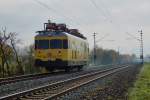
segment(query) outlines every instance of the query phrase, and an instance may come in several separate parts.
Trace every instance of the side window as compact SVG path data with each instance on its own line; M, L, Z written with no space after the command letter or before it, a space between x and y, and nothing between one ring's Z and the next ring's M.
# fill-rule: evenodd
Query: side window
M68 41L67 40L63 40L63 49L68 49Z
M72 49L72 60L74 58L74 54Z
M77 49L75 52L75 57L77 60Z
M50 40L50 48L53 49L62 49L62 40L56 39L52 39L54 40Z
M38 40L35 40L35 49L38 49Z
M68 48L71 49L71 44L69 39L68 42Z

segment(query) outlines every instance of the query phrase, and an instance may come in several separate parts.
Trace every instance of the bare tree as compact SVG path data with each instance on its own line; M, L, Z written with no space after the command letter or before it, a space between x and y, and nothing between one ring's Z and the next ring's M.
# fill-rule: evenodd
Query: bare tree
M9 66L7 57L8 55L8 49L7 51L8 47L8 42L10 37L8 37L10 36L6 34L6 28L4 28L4 30L3 28L1 32L0 30L0 51L1 55L0 53L1 61L1 65L2 69L1 67L3 76L4 78L5 69L5 65L6 63L7 73L9 75L10 75L10 71L9 70L10 66Z
M19 41L21 40L17 39L17 34L12 32L8 33L6 32L6 28L4 28L4 30L3 28L1 32L0 30L0 71L2 74L4 78L5 74L9 76L13 73L9 70L14 68L12 66L12 64L10 69L10 65L13 61L13 63L15 62L17 63L17 67L16 65L17 69L16 68L15 73L20 74L24 74L23 67L20 59L19 58L18 52L16 48L16 45L21 42ZM15 60L14 60L11 58L15 58Z
M16 49L16 45L21 42L19 41L21 40L17 39L17 34L12 32L10 34L9 32L10 38L10 43L14 52L17 64L19 64L17 66L18 70L18 74L24 74L22 63L21 64L21 59L19 59L19 57L18 53Z

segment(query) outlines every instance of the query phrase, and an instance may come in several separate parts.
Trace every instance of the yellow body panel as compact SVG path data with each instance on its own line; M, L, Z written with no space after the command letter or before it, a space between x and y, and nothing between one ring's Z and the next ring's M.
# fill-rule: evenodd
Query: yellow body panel
M63 36L59 37L55 36L54 37L50 36L37 36L36 35L35 40L47 40L58 39L63 40L67 39L68 41L68 49L39 49L35 50L35 59L40 59L42 61L55 61L57 59L61 59L63 61L67 61L71 66L72 62L77 62L79 64L81 62L87 62L88 60L88 55L89 57L88 52L89 52L88 45L87 41L78 37L70 35L66 35L68 36Z
M71 61L88 61L88 46L87 41L83 40L79 38L73 37L68 37L69 44L70 48L69 46L70 49L68 49L68 59ZM83 46L86 45L86 47Z
M41 59L43 61L49 61L47 60L55 61L57 59L62 59L64 61L68 60L67 51L69 50L61 49L49 49L45 50L36 50L35 53L36 57L35 55L35 59Z

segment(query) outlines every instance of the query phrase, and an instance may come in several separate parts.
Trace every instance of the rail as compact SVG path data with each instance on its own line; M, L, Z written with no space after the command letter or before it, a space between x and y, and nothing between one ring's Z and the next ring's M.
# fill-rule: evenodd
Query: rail
M40 74L33 74L23 75L11 77L5 78L0 79L0 86L3 85L14 83L16 82L29 80L41 78L48 77L54 75L56 75L64 73L62 70L61 72L57 73L59 72L44 73Z
M6 96L0 98L0 100L16 100L20 99L19 100L23 99L26 100L31 99L29 100L34 99L38 100L44 99L42 100L54 99L59 97L64 94L65 94L70 91L72 91L77 88L82 86L91 82L110 75L114 73L122 70L129 67L130 66L121 66L123 67L119 67L107 69L102 71L103 70L98 71L88 74L83 75L76 77L61 81L60 81L50 84L36 88L31 89L26 91L21 92Z

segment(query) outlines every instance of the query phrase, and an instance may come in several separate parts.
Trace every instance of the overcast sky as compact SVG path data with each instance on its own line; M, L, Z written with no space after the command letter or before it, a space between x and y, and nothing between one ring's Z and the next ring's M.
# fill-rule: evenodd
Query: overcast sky
M138 30L143 30L144 36L144 48L145 54L150 54L150 0L0 0L0 29L6 25L8 32L17 32L22 40L23 44L22 46L26 46L32 44L34 40L35 32L43 29L43 23L50 19L54 22L61 23L65 23L71 28L76 28L80 30L88 39L91 49L93 46L93 40L92 33L94 32L98 33L96 39L98 40L104 37L106 38L96 43L98 46L109 49L113 49L118 50L118 47L121 53L132 53L139 54L139 41L132 38L126 34L127 32L133 35L139 39L139 35ZM41 4L38 2L42 2Z

